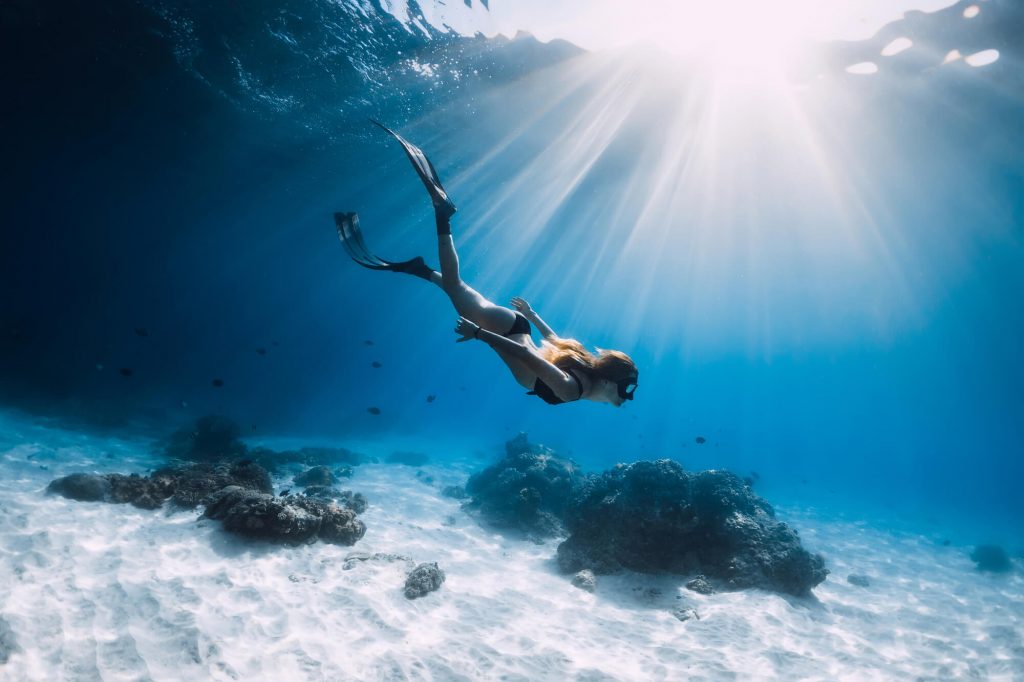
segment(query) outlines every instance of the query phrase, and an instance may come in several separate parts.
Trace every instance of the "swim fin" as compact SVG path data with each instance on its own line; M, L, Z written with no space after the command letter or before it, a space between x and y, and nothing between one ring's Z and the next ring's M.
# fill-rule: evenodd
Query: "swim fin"
M357 264L370 269L405 273L431 281L434 271L429 268L422 257L418 257L402 262L392 262L381 259L371 253L365 243L359 225L358 215L354 213L343 213L339 212L334 214L337 231L343 246L348 254Z
M423 151L392 130L371 118L371 122L393 136L401 145L427 190L430 196L439 220L446 221L458 210L448 196L434 167Z

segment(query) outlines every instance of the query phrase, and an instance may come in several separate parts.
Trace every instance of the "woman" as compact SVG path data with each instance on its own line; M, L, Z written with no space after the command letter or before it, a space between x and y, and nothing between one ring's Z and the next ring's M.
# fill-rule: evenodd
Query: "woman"
M549 404L557 404L585 399L620 406L627 400L632 400L637 386L638 371L632 360L624 353L602 349L595 355L587 351L577 340L559 338L524 299L516 297L511 300L514 310L494 304L461 280L458 259L450 229L450 218L457 211L444 190L433 166L421 150L381 124L373 121L400 142L431 197L435 212L441 268L440 274L430 269L421 257L402 262L385 261L373 255L364 244L356 213L335 213L335 220L342 243L354 261L367 268L405 273L422 278L439 286L449 297L459 315L455 330L461 337L457 341L479 340L489 345L500 356L520 384ZM531 322L544 337L540 347L533 342Z

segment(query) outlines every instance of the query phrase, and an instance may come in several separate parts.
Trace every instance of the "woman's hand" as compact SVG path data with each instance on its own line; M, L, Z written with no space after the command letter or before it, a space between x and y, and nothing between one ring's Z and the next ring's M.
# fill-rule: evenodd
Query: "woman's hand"
M459 317L454 331L462 337L456 340L456 342L463 342L478 338L478 335L481 328L471 321L463 317Z
M514 308L525 316L529 316L533 314L533 311L529 303L524 299L520 297L513 297L510 302Z

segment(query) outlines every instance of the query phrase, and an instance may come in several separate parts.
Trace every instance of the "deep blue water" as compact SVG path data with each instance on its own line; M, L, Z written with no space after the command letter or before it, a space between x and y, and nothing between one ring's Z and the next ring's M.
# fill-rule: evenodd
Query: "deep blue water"
M330 2L244 3L197 9L188 3L106 2L72 5L3 4L4 139L0 394L6 405L96 428L165 433L200 415L221 411L254 436L287 435L311 439L400 434L434 442L462 432L486 460L520 430L593 468L640 458L673 457L690 467L757 471L768 500L913 521L941 534L966 533L965 540L1020 544L1024 442L1022 182L1024 140L1019 7L992 0L968 30L956 18L967 3L890 28L866 43L822 45L789 102L778 102L762 89L725 95L700 75L647 50L590 55L566 43L407 31L373 2L369 15ZM620 409L589 403L550 407L523 392L484 345L453 343L455 315L441 292L416 279L361 270L347 259L334 234L332 211L358 210L371 249L394 261L420 254L437 264L429 202L397 146L366 121L385 120L428 151L460 208L453 225L465 279L499 302L524 295L556 330L597 346L625 349L641 368L637 400ZM872 77L849 76L841 68L903 33L913 33L915 49ZM936 64L952 49L999 48L1000 60L984 68Z

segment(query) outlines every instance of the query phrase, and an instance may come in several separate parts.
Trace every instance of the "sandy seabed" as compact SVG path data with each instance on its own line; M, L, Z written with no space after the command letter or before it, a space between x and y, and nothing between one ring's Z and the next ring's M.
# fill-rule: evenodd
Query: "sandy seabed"
M3 415L0 439L0 662L2 680L691 680L766 679L873 680L1024 679L1024 579L1019 569L1001 576L977 572L964 547L946 546L924 536L824 518L812 510L776 509L799 532L807 549L823 554L832 573L810 598L799 599L758 591L699 595L683 588L682 578L628 573L600 577L594 594L575 588L554 566L555 542L537 544L504 537L480 526L440 489L466 481L468 466L361 465L346 485L370 500L365 538L351 548L319 543L300 547L273 546L236 539L192 510L143 511L127 505L76 502L43 493L51 479L77 471L141 473L156 465L146 443L94 437ZM410 602L402 593L403 580L412 564L437 561L448 577L440 591ZM681 621L672 614L681 606L695 609L700 618ZM869 577L868 588L846 582L851 572ZM400 555L345 562L353 553ZM281 477L275 489L292 487Z

